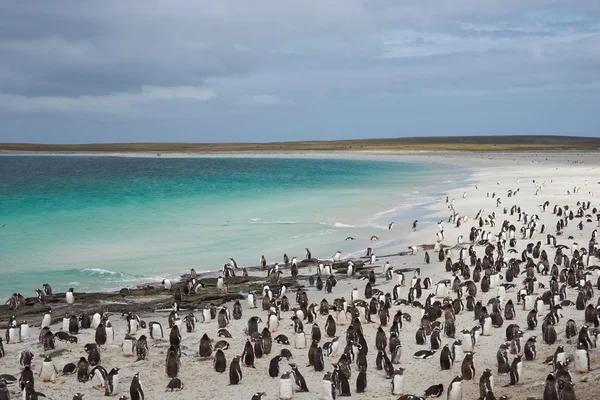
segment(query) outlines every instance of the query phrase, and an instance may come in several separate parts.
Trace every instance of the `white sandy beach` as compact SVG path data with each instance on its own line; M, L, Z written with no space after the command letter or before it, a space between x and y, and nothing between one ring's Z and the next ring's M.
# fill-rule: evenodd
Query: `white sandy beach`
M503 209L517 205L530 215L537 214L546 228L545 234L536 233L532 239L524 239L517 233L516 254L505 253L505 258L518 257L529 243L540 241L552 261L555 250L546 243L546 233L554 234L558 217L551 212L555 204L576 210L578 201L591 201L591 207L600 207L600 165L598 153L559 152L543 153L429 153L400 155L387 153L352 154L352 158L430 160L467 167L475 171L468 179L474 183L466 187L458 187L441 196L438 203L430 207L429 217L447 221L450 212L446 198L454 199L454 208L459 215L469 216L459 229L446 222L443 245L456 246L458 235L463 235L467 248L470 228L476 225L475 216L481 208L484 216L496 211L496 227L487 225L482 228L497 235L504 219L521 228L517 215L504 214ZM124 358L119 346L126 332L126 322L119 314L110 317L116 331L114 343L103 347L101 364L108 370L114 367L121 368L121 392L128 395L132 375L139 373L147 399L250 399L255 392L267 392L266 399L277 400L279 380L268 376L269 361L284 347L292 352L293 358L307 382L310 393L296 393L295 399L323 398L323 373L332 370L331 364L337 362L346 344L345 326L338 326L336 334L340 336L339 356L325 359L325 371L316 373L308 364L307 351L274 343L272 352L255 362L256 368L243 368L243 379L239 385L229 385L228 372L220 374L214 371L211 360L202 360L196 355L200 339L205 333L217 342L217 320L198 325L195 333L182 332L182 346L190 350L182 357L179 377L186 386L182 392L164 393L169 379L165 372L165 357L168 346L167 312L140 316L146 322L159 321L165 329L165 341L150 348L149 361L136 362L134 358ZM578 327L584 324L584 314L573 306L562 309L563 317L557 325L558 341L550 347L541 340L541 316L537 330L525 332L524 339L537 334L537 360L524 363L523 385L503 387L509 383L508 375L497 375L496 352L505 339L506 325L517 322L523 331L527 329L527 312L517 307L516 321L505 321L502 328L494 328L491 336L482 336L475 349L475 380L463 382L463 399L477 399L479 395L479 378L486 367L494 372L496 398L506 394L514 399L541 398L545 379L552 367L543 363L547 356L552 355L559 344L564 345L567 353L574 352L574 344L567 344L564 334L565 321L574 319ZM404 324L399 336L403 347L400 366L405 368L404 392L420 395L431 385L442 383L446 389L453 378L461 374L458 360L449 371L440 371L439 352L430 360L412 359L413 352L430 347L416 345L415 338L421 315L419 309L408 306L393 306L389 313L393 317L398 308L412 316L412 322ZM424 264L424 251L420 248L416 256L390 257L374 264L378 275L376 288L386 293L391 291L398 280L396 276L387 283L382 275L382 265L389 260L394 269L421 267L421 278L429 277L433 283L450 277L435 253L430 250L431 264ZM368 388L365 394L354 394L357 371L355 363L350 381L353 397L368 399L392 399L390 384L383 371L375 370L375 333L379 326L377 317L373 316L374 323L363 325L368 346ZM55 384L36 381L36 390L55 400L70 400L77 391L85 394L85 399L102 399L105 393L94 388L92 382L80 383L72 376L59 376ZM30 349L35 355L32 368L37 372L41 366L43 349L38 345L38 328L32 328L30 339L18 344L3 344L7 355L0 360L0 373L19 375L18 354L25 349ZM250 310L244 300L242 320L232 320L227 328L234 337L227 339L231 346L225 353L229 364L233 356L242 354L247 335L243 334L249 317L257 315L263 319L259 332L266 325L267 313L259 308ZM307 289L309 301L317 304L325 297L331 304L335 298L344 297L349 301L352 288L357 287L362 295L367 281L340 276L332 294L318 292L313 286ZM578 400L597 398L596 380L600 375L598 349L591 349L591 372L584 383L581 376L572 374ZM578 219L571 221L556 242L570 246L575 242L586 249L592 231L599 227L594 214L590 223L583 218L584 229L578 230ZM410 245L435 244L438 225L421 223L397 248L386 249L386 253L405 251ZM69 346L57 341L57 348L67 346L72 350L53 359L59 370L68 362L76 362L84 354L83 345L94 342L94 330L83 330L78 336L78 343ZM470 329L477 324L471 312L464 310L456 316L457 339L462 329ZM292 312L283 313L277 334L284 334L293 339ZM522 286L522 278L516 278L517 287L507 291L506 298L516 303L516 293ZM487 293L478 292L476 298L485 304L498 293L493 288ZM316 320L323 335L321 346L327 339L324 328L326 317L319 315ZM401 289L402 298L407 298L411 275L407 273L407 285ZM538 280L548 287L549 276L538 276ZM295 306L295 294L287 292L291 307ZM569 300L576 301L577 290L569 290ZM551 202L546 212L542 212L539 206L546 201ZM477 257L483 257L484 246L476 246ZM507 190L518 190L517 195L507 198ZM424 291L420 301L424 301L433 288ZM442 335L442 345L455 341ZM458 250L452 250L452 261L458 260ZM600 264L600 260L591 257L589 265ZM598 276L594 273L590 278L595 288ZM285 360L281 364L282 371L290 371ZM304 321L305 332L310 332L310 324ZM60 330L60 324L51 326L53 332ZM392 228L384 239L395 236ZM181 310L181 317L185 316L191 310ZM496 206L496 197L501 199L502 205ZM279 259L280 255L270 255L269 259ZM596 306L597 291L591 303ZM536 186L541 186L541 190L536 196ZM389 325L384 328L389 339ZM149 336L146 329L138 333ZM515 357L509 354L509 363ZM414 220L425 216L415 215Z

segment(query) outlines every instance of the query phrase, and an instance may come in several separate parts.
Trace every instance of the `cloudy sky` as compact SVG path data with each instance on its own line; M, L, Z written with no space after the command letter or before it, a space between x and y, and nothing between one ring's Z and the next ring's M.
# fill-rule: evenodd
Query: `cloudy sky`
M447 135L536 134L600 136L600 0L241 0L16 1L0 0L0 142L84 143L89 142L168 141L206 142L265 141Z

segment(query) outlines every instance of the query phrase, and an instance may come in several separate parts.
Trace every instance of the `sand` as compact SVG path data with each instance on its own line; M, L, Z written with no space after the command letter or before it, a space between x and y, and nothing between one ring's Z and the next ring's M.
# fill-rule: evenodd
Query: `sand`
M406 250L408 245L435 244L438 227L434 220L448 220L449 211L446 196L453 200L457 214L468 216L469 221L457 229L446 222L444 244L455 247L459 234L467 238L476 213L482 208L485 215L496 212L496 227L490 230L496 234L505 218L521 228L516 215L503 214L503 209L516 205L529 214L538 214L548 233L554 234L557 217L551 213L555 204L576 207L577 201L591 200L591 207L600 207L600 179L597 154L559 153L536 154L514 153L460 155L427 153L409 156L474 168L467 186L456 188L440 196L439 202L431 206L428 215L413 216L422 221L415 232L410 233L397 249L386 249L387 254ZM323 387L321 382L324 372L315 372L308 364L307 351L274 343L272 353L256 360L254 368L243 368L243 379L239 385L229 385L228 372L220 374L214 371L211 359L201 360L197 354L200 338L205 333L217 342L217 320L198 324L195 333L182 332L184 350L179 377L186 386L182 392L164 393L168 380L164 366L168 345L167 312L157 312L140 317L147 322L160 321L165 329L165 340L150 346L149 362L123 357L120 346L126 331L126 321L119 315L110 316L116 332L114 343L102 347L102 364L107 370L119 366L122 394L128 394L132 375L139 373L147 399L169 398L176 399L250 399L255 392L267 392L266 399L277 399L279 380L268 376L269 361L284 347L292 351L293 358L306 380L310 393L296 393L294 399L322 398ZM478 380L483 370L488 367L494 372L496 397L506 394L514 399L541 398L545 378L552 368L542 362L562 343L568 353L574 352L574 345L565 343L564 323L572 317L580 327L584 321L584 314L573 306L562 310L563 317L557 326L558 342L550 347L541 341L541 323L535 331L526 331L524 337L538 335L537 360L524 363L523 385L508 388L509 376L496 374L496 352L505 339L505 328L510 323L517 323L525 331L527 311L517 310L516 321L505 321L502 328L494 328L491 336L481 337L475 351L476 379L463 383L463 399L477 399L479 394ZM460 374L461 363L456 361L450 371L440 371L439 352L430 360L412 359L413 352L430 347L416 345L415 335L420 323L420 309L408 306L393 306L389 313L393 316L398 308L412 316L412 323L405 322L400 335L403 348L400 366L405 368L404 392L420 395L431 385L442 383L446 389L453 378ZM449 277L434 251L430 251L431 265L424 265L424 250L419 249L417 255L382 258L373 265L378 274L376 288L389 293L397 282L397 276L387 283L381 274L383 264L388 260L395 269L421 267L421 278L430 277L433 283ZM391 387L383 372L375 369L375 333L379 325L377 317L373 316L374 323L362 325L369 348L368 388L365 394L354 394L357 371L354 364L350 381L353 397L373 399L392 399ZM94 388L91 382L79 383L75 376L59 376L55 384L36 381L36 389L51 399L71 399L76 392L85 393L85 399L104 399L104 392ZM39 371L43 350L37 343L38 328L31 328L31 338L17 344L3 344L7 355L0 360L0 372L19 376L18 353L29 348L35 355L32 369ZM229 363L233 356L242 354L246 338L244 331L249 317L256 315L264 320L259 329L266 325L267 313L259 308L250 310L244 300L242 320L232 320L227 328L234 337L228 340L231 346L225 353ZM341 275L332 295L317 291L314 287L307 288L308 300L318 304L324 297L330 302L339 297L349 298L353 288L357 287L362 296L366 281L359 278L347 279ZM71 350L53 358L59 370L68 362L75 362L84 354L83 345L94 341L94 330L83 330L78 336L79 344L69 345L57 342L57 347ZM597 349L590 350L592 372L586 378L573 374L578 399L595 399L598 359ZM557 236L558 243L570 246L574 241L584 248L597 224L595 216L592 223L585 223L581 232L576 226L579 221L570 221L562 236ZM536 233L532 240L517 240L516 254L505 253L507 257L518 257L528 243L541 241L552 261L554 250L546 244L546 234ZM477 325L472 313L465 310L456 316L456 332ZM293 340L292 312L283 313L277 334L285 334ZM476 299L486 304L489 299L496 296L496 290L492 289L487 293L478 292ZM328 340L324 328L326 317L319 315L316 320L323 334L321 345ZM346 327L338 326L340 338L340 355L346 343L345 336ZM521 283L516 280L517 288L508 291L506 297L514 302ZM332 371L332 365L339 357L325 359L325 371ZM411 282L407 278L407 285L401 289L401 296L405 299ZM393 229L380 236L382 240L395 237ZM547 200L551 203L547 211L542 213L539 206ZM519 190L516 196L507 198L508 189ZM455 340L442 335L442 346ZM569 299L575 302L576 290L569 290ZM538 280L547 285L549 276L538 276ZM296 306L294 293L288 293L291 305ZM420 301L424 302L431 290L424 290ZM483 257L483 247L476 246L478 257ZM600 264L600 260L592 257L589 265ZM493 192L503 203L497 208ZM60 323L52 326L52 332L60 331ZM537 196L536 184L545 184ZM289 370L285 360L281 365L282 371ZM458 250L452 252L453 261L457 260ZM310 325L305 320L305 331L310 332ZM390 324L384 328L388 337ZM138 335L148 333L143 329ZM596 284L595 274L591 283Z

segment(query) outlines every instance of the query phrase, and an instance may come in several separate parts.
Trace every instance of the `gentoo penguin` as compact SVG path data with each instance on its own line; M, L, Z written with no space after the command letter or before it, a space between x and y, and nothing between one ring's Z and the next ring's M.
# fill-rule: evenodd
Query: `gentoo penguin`
M440 354L440 362L441 370L450 370L454 362L451 350L450 349L448 344L446 344L443 348Z
M334 337L336 333L336 324L335 320L332 315L328 315L325 326L325 330L328 337Z
M174 391L179 391L183 389L184 387L184 385L182 381L178 378L172 378L169 382L167 386L167 391L173 392Z
M326 373L323 378L321 382L322 382L323 395L322 399L325 400L335 400L336 396L336 384L335 379L332 379L332 374L330 373Z
M576 400L576 395L573 388L574 384L570 381L567 381L563 382L559 382L560 395L560 399L563 400Z
M88 381L90 377L89 364L85 357L81 357L77 364L77 380L84 383Z
M524 348L524 352L525 360L528 361L532 361L536 359L536 336L531 336L526 342Z
M252 309L256 308L256 299L255 294L251 292L251 293L248 294L247 299L247 303L249 308Z
M214 366L216 372L223 373L226 369L227 366L224 352L221 349L217 349L213 362L213 366Z
M97 329L102 320L102 315L99 313L95 313L92 317L90 327L93 329Z
M56 377L58 374L58 370L53 362L51 357L46 356L43 362L40 370L39 375L43 382L50 382L55 383Z
M522 369L523 365L522 358L523 354L521 353L514 358L511 364L510 373L510 385L514 385L518 384L522 376Z
M358 377L357 375L356 388L356 392L359 393L364 393L367 387L367 377L366 368L364 367L360 367Z
M107 373L105 388L105 396L110 396L119 394L120 390L119 373L120 368L112 368L108 374Z
M223 291L224 284L224 280L222 276L219 276L217 279L217 291L219 292Z
M68 332L73 335L75 335L79 333L79 319L74 315L72 315L69 320Z
M473 380L475 376L476 371L475 370L473 358L473 353L471 352L467 352L461 366L462 378L464 380Z
M210 357L212 353L212 341L205 332L200 341L199 348L199 353L200 357L205 358Z
M293 397L295 389L294 385L294 381L290 378L290 373L286 373L282 374L279 381L279 399L284 400L291 400Z
M40 328L41 329L48 327L51 325L52 311L53 310L49 310L48 312L44 314Z
M232 360L230 364L229 371L230 385L238 385L242 378L242 372L240 364L240 358L241 357L237 356L232 359Z
M172 284L171 280L167 279L163 279L162 282L163 285L165 290L170 290L172 288Z
M76 372L77 367L75 363L68 363L64 365L62 371L62 375L70 375Z
M309 392L304 378L298 369L297 365L294 363L290 363L289 366L291 367L296 386L295 390L298 392Z
M132 379L132 381L130 387L130 400L143 400L145 399L144 394L142 387L141 382L139 378L139 373L136 373Z
M462 333L462 344L463 352L472 352L473 350L473 341L472 337L471 332L467 330L463 330Z
M262 400L262 396L264 396L267 394L264 392L257 392L252 396L251 400Z
M9 326L6 331L6 337L5 337L7 344L15 344L21 341L20 333L20 329L17 325L16 321L9 322Z
M436 351L432 350L419 350L413 354L413 358L418 359L429 359L433 357Z
M394 373L391 384L392 390L392 394L395 395L401 396L403 394L404 390L404 374L405 368L399 368L394 371Z
M574 356L574 368L576 373L581 374L585 374L589 372L590 368L590 359L588 351L584 346L578 345L575 351Z
M165 369L166 373L169 378L174 378L178 376L180 368L180 352L178 346L172 345L168 348L165 364Z
M74 290L75 289L71 288L66 292L65 296L67 305L68 305L68 310L70 311L75 300L74 294Z
M242 362L246 367L250 367L255 368L254 363L254 350L252 345L249 339L248 338L246 344L245 342L244 350L242 354Z
M494 380L491 369L486 369L480 378L479 383L480 395L480 399L485 399L488 392L493 392L494 386Z
M332 364L334 368L334 372L332 374L332 379L339 383L339 392L340 396L351 396L350 387L348 379L345 374L340 371L338 364Z
M279 319L276 313L271 312L268 319L267 324L269 331L273 333L276 332L279 326Z
M146 359L148 352L148 347L147 340L145 335L141 335L136 342L135 351L136 351L137 361L144 360Z
M432 332L430 336L430 346L432 350L438 350L441 346L441 342L440 331L439 327L435 327L432 331Z
M98 365L93 368L90 372L90 379L96 378L97 379L99 383L98 383L97 387L101 388L105 388L108 374L108 373L103 366Z
M272 358L269 365L269 375L270 377L275 378L279 376L280 368L279 364L283 357L279 355Z
M433 385L426 389L424 394L424 398L434 398L441 397L444 391L444 387L442 383L437 385Z
M462 379L459 375L453 379L449 385L447 395L447 400L462 400Z
M313 357L312 364L314 368L315 371L319 372L323 371L324 367L324 363L323 350L320 346L318 346L315 352Z
M123 340L121 346L123 353L124 357L132 357L135 353L135 345L136 339L128 334L127 334Z
M546 379L545 384L543 395L543 399L546 400L558 400L559 398L557 390L557 384L554 373L549 373L551 374L548 374Z

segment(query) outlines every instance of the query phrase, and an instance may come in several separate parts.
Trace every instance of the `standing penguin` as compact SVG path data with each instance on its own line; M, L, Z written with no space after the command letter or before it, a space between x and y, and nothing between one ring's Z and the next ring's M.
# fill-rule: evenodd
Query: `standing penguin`
M289 366L291 367L295 382L296 386L296 391L299 392L309 392L306 382L303 376L300 372L296 364L294 363L290 363Z
M143 400L145 399L144 394L142 387L141 382L139 379L139 373L136 373L133 378L130 387L130 400Z
M462 378L464 380L473 380L476 372L475 369L473 359L473 353L471 352L466 353L466 354L461 366Z
M166 373L169 378L174 378L178 376L180 368L180 353L179 348L172 344L168 349L165 364L165 369Z
M74 290L75 289L71 288L66 292L65 296L67 305L68 305L68 310L70 311L73 305L75 300L74 294Z
M295 389L294 386L294 381L290 378L290 373L286 372L280 377L279 384L279 399L284 400L291 400L293 397Z
M557 389L557 384L554 373L550 373L547 377L545 383L545 385L543 395L543 399L546 400L557 400L559 399Z
M238 385L242 378L242 372L240 364L240 358L241 357L237 356L232 359L232 360L230 364L229 371L230 385Z
M205 332L200 341L199 348L199 353L200 357L205 358L210 357L212 353L212 342L211 340Z
M524 349L525 360L530 361L532 361L536 359L536 336L532 336L526 341Z
M53 362L51 357L46 356L43 362L40 370L39 375L43 382L50 382L55 383L56 377L58 374L58 370Z
M392 394L395 395L401 396L403 394L404 390L404 376L403 374L405 370L405 368L398 368L398 369L394 371L394 373L391 384L392 390Z
M315 353L313 357L312 364L314 368L315 371L320 372L324 370L324 364L323 349L319 346L318 346Z
M217 350L214 357L213 364L215 371L219 373L223 373L226 369L227 365L226 362L226 358L224 353L221 349L217 349Z
M90 377L89 367L89 363L86 359L85 357L81 357L77 364L77 380L84 383L88 381Z
M136 342L135 350L137 358L137 361L144 360L145 360L148 354L148 347L147 340L145 335L141 335Z
M254 350L252 345L249 339L248 339L244 347L244 350L242 354L242 361L245 366L255 368L254 363Z
M280 366L279 368L279 363L282 359L282 356L279 355L272 358L269 365L269 376L273 378L275 378L279 376Z
M440 362L441 370L450 370L454 362L451 350L450 349L448 344L446 344L443 348L440 354Z
M72 315L69 320L69 325L68 330L70 334L75 335L79 333L79 322L78 318L74 315Z
M575 372L579 374L584 374L589 372L590 368L590 359L588 351L582 344L578 345L574 354L574 364Z
M522 369L523 365L522 360L523 354L521 353L516 357L514 358L511 364L510 373L510 385L514 385L518 384L522 376Z
M358 377L357 375L356 388L356 392L359 393L363 393L366 391L367 385L367 377L366 368L364 367L360 367Z
M494 380L492 375L492 371L490 369L486 369L480 378L479 383L480 395L480 399L485 399L488 392L493 392L494 384Z
M163 330L162 326L159 322L153 321L151 321L148 325L149 332L151 339L152 339L158 342L159 341L163 338Z
M447 396L447 400L462 400L462 379L460 376L456 376L451 382L448 388Z
M108 374L106 378L105 389L105 396L110 396L119 394L120 390L119 373L120 368L112 368Z

